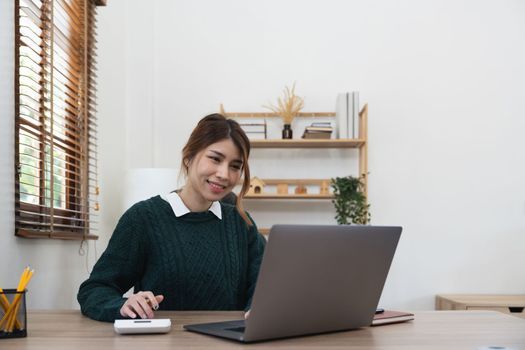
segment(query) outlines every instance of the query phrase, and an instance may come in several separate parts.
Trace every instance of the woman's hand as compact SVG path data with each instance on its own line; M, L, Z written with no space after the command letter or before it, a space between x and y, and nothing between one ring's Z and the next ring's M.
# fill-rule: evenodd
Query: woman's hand
M138 316L143 319L148 318L153 318L154 316L153 310L157 310L160 304L164 299L163 295L159 295L155 296L152 292L148 291L144 292L141 291L129 297L120 310L120 314L124 317L135 318Z

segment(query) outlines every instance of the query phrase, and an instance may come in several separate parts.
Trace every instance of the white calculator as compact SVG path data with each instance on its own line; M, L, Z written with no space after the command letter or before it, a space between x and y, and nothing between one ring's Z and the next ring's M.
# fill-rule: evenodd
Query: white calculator
M122 320L115 320L114 325L114 329L116 333L123 334L137 334L160 333L166 333L170 331L171 327L171 319L124 319Z

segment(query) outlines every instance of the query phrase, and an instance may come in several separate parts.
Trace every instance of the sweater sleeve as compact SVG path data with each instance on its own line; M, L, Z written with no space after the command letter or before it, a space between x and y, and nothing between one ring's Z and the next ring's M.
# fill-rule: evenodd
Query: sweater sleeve
M253 225L249 229L248 256L248 292L247 294L248 298L245 310L246 311L250 309L253 295L255 288L256 283L266 243L266 239L259 233L257 228L255 224L252 219Z
M105 251L94 266L89 278L80 285L77 297L83 314L95 320L111 322L118 318L123 318L120 314L120 309L126 300L123 295L141 279L145 257L143 238L146 227L140 221L139 204L136 204L123 215L116 227Z

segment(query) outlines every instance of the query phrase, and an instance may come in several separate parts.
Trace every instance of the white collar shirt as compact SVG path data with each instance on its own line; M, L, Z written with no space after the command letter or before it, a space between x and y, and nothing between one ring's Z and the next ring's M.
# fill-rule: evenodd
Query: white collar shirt
M161 198L169 203L176 217L182 216L191 212L191 210L185 205L180 196L177 192L172 192L161 196ZM222 213L221 206L219 201L214 201L208 210L212 212L218 219L222 220Z

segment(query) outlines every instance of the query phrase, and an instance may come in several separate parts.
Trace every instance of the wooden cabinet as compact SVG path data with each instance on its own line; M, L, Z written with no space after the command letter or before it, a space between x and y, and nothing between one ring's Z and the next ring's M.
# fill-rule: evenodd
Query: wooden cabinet
M256 149L281 149L285 155L288 149L302 149L306 148L315 149L340 149L349 148L358 150L358 174L351 174L355 176L362 176L364 184L364 194L367 195L368 185L368 142L367 138L368 130L368 106L366 103L359 114L359 126L357 139L303 139L296 135L294 139L273 139L251 140L252 152L250 159L250 165L257 161L257 153ZM270 193L250 194L245 197L246 200L331 200L334 196L330 193L305 193L296 194L292 188L288 193ZM321 179L296 178L282 179L260 179L266 184L273 186L279 185L281 183L292 186L303 185L327 186L332 177ZM278 117L278 115L271 113L224 113L227 117L234 118L269 118ZM300 113L297 117L335 117L335 113L331 112L318 112L314 113ZM268 228L259 228L261 233L267 234L269 230ZM295 173L300 174L305 173L305 169L296 169ZM253 172L252 176L259 176Z
M446 294L436 296L436 310L491 310L506 313L525 318L525 295L494 295L472 294Z

